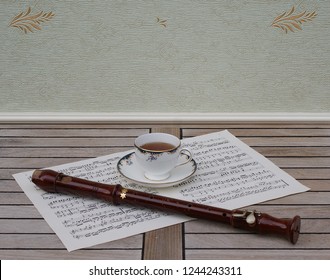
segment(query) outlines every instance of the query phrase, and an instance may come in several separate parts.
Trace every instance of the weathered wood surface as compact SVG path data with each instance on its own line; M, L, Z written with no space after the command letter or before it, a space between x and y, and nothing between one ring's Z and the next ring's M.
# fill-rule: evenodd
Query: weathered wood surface
M105 124L0 124L0 259L330 259L330 123L266 123L172 124L137 124L133 125ZM12 174L37 168L57 165L132 149L134 138L143 133L161 131L171 133L183 138L219 131L226 129L272 161L285 171L310 188L309 192L290 196L255 205L254 208L278 217L289 217L299 214L302 219L301 237L295 246L280 238L257 235L234 229L229 226L206 221L197 220L141 234L120 240L103 244L69 253L14 180Z
M287 242L276 237L272 238L239 232L227 226L203 221L193 221L185 223L185 259L320 259L330 259L330 170L329 166L330 152L330 135L329 124L267 124L254 126L250 124L246 126L240 125L228 126L228 130L243 141L265 156L302 183L312 189L308 192L286 197L266 202L254 207L259 210L279 217L292 216L299 214L302 219L302 226L300 239L296 245L292 245ZM213 128L195 128L183 129L182 137L191 137L217 131Z
M57 125L10 125L0 124L0 259L141 259L143 252L143 243L144 235L142 234L116 241L106 243L89 248L72 252L68 252L61 242L17 184L13 179L12 174L38 168L57 165L127 150L132 149L134 140L139 135L151 131L148 127L123 127L104 125L69 125L65 124Z

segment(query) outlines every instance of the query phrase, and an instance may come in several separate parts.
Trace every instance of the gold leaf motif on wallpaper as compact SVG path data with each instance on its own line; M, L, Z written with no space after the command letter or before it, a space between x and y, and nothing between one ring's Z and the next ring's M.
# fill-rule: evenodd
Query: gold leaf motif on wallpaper
M281 29L286 33L288 33L288 31L294 32L298 30L302 30L302 24L313 20L317 15L316 11L310 12L304 11L299 13L295 13L296 11L294 6L293 6L290 11L285 12L276 17L271 25L271 26L276 27Z
M13 18L9 25L9 26L18 28L18 29L22 30L25 34L29 32L34 32L34 30L41 30L41 26L40 28L41 23L51 20L54 16L55 14L51 12L44 12L42 11L36 14L31 14L32 9L29 7L26 12L22 12Z
M158 17L157 18L157 23L163 26L163 27L167 27L167 20L161 19Z

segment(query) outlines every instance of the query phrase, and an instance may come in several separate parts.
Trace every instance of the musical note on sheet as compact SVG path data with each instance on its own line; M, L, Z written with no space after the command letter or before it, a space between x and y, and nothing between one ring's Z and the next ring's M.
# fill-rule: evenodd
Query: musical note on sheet
M191 151L198 167L196 173L186 181L176 186L162 189L145 188L130 182L119 174L116 167L118 160L131 151L124 152L62 165L49 168L69 175L103 183L114 184L120 184L127 188L133 188L158 194L215 206L230 209L238 208L291 194L309 190L293 178L255 151L227 131L223 131L182 140L183 146ZM130 206L113 206L106 202L94 199L58 194L46 193L36 187L31 181L32 171L12 175L62 241L69 251L110 241L186 221L191 218L171 214L159 211Z

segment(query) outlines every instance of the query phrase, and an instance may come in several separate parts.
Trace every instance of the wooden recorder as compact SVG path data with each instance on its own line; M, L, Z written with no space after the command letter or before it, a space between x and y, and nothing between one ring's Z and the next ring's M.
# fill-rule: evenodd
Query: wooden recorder
M70 176L51 170L35 170L32 176L32 182L42 189L48 192L62 193L73 195L86 196L101 199L112 203L116 205L123 204L127 204L168 211L184 214L190 217L210 220L223 223L229 224L236 228L239 228L257 233L265 233L276 234L284 237L294 244L297 242L300 231L300 217L296 216L291 219L287 218L280 219L254 210L234 210L232 211L211 206L196 203L147 193L125 188L118 184L114 185L95 182L75 177Z

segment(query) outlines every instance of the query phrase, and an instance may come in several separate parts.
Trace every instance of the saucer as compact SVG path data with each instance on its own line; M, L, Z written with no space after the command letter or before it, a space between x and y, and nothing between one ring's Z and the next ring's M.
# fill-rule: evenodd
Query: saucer
M117 164L117 168L120 174L126 178L136 183L151 187L156 187L158 188L171 186L176 185L182 182L194 174L197 168L197 165L194 159L186 164L177 167L172 170L170 175L167 179L163 180L156 180L158 181L151 180L145 177L144 172L136 161L135 152L133 152L126 155L119 160ZM179 158L179 163L184 161L186 156L182 154Z

